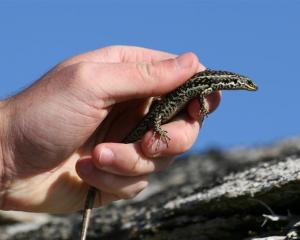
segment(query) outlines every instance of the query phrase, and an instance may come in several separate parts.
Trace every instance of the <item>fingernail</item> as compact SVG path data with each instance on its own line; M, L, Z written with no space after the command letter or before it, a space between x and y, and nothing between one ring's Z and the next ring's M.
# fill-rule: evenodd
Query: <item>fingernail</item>
M137 193L139 193L145 189L148 185L148 181L142 181L138 183L137 190L138 188Z
M91 162L82 162L81 164L80 162L79 169L79 170L81 174L86 176L90 174L93 170L94 167L93 166Z
M176 58L178 64L180 68L190 68L192 64L191 58L187 56L189 55L187 54L183 54Z
M142 189L146 188L148 185L149 184L148 181L142 181L139 183L139 187Z
M100 166L104 166L111 165L112 162L114 157L114 153L108 148L104 147L103 149L102 147L99 157L98 161L99 159Z

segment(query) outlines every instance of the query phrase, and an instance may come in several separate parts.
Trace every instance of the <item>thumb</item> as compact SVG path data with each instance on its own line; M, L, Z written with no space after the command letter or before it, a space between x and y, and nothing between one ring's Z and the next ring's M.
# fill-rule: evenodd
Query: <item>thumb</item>
M187 53L178 57L157 62L145 63L128 63L106 64L100 64L96 74L97 78L102 80L101 83L101 87L104 93L109 93L103 98L111 101L112 100L118 102L130 99L162 95L173 90L182 84L198 71L205 68L201 65L199 70L199 62L195 54L191 53Z

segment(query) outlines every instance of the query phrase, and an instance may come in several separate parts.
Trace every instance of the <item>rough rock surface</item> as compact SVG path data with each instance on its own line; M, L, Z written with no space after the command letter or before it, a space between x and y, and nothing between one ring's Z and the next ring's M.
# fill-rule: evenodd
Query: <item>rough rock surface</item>
M199 155L183 157L177 160L173 166L168 171L159 173L153 176L150 188L133 201L122 201L94 211L87 239L145 239L150 240L203 239L297 239L295 238L284 238L294 229L298 229L295 225L300 219L300 137L270 146L247 149L237 149L225 152L217 150L211 150ZM48 216L37 222L32 221L12 220L7 217L2 217L0 212L0 239L78 239L81 219L80 213L69 216Z

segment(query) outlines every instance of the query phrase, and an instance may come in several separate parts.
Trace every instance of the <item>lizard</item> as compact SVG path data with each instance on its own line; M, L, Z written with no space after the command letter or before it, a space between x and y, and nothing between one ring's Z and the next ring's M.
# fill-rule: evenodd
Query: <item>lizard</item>
M170 121L177 114L184 109L188 102L195 98L199 99L201 114L206 118L208 114L208 110L205 105L205 97L213 92L221 90L241 90L256 91L258 88L256 84L247 77L239 74L227 71L219 71L207 69L205 71L199 72L194 75L183 84L163 97L159 100L155 100L151 105L148 112L131 132L123 139L122 143L132 143L138 141L147 131L152 129L154 133L154 137L159 136L157 144L161 141L165 142L167 144L171 140L168 136L166 131L161 128L161 125ZM90 215L94 202L97 191L95 187L90 187L86 198L82 223L81 234L80 240L85 240L89 223Z

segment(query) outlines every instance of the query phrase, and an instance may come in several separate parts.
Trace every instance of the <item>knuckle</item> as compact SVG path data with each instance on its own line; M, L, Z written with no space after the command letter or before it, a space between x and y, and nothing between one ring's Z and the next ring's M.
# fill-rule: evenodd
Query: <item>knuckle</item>
M87 80L85 79L89 79L92 75L93 77L93 64L92 64L85 62L81 62L79 63L78 63L74 66L72 71L73 79L74 80L77 82L82 83L80 82Z
M120 60L120 62L127 62L129 61L128 56L128 51L130 48L130 47L122 45L110 45L106 47L101 49L101 54L105 56L108 59L113 56Z
M125 189L118 194L118 196L122 198L123 199L131 199L138 195L138 194L146 188L147 184L147 181L146 184L144 182L140 182L138 183L137 183L133 186L127 189Z
M151 63L140 63L136 65L137 71L139 75L140 79L146 83L153 81L154 77L153 64Z
M132 175L139 175L140 173L140 166L141 158L139 155L137 158L136 157L134 161L133 159L131 166L129 170Z
M109 52L112 51L119 51L123 49L125 47L122 45L109 45L105 47L100 50L104 50Z
M111 45L107 46L103 48L100 49L102 55L106 57L107 58L109 58L111 56L118 55L118 54L120 50L120 46L116 45Z
M114 175L110 174L105 174L104 177L102 177L101 185L106 189L109 189L113 187L111 186L117 186L119 183Z
M133 192L129 191L131 192L121 192L117 195L122 199L131 199L135 197L138 193L139 192L135 193L137 192Z
M86 62L79 62L81 63L77 63L75 66L75 70L74 72L80 76L81 75L86 73L87 71L88 73L89 67L90 64Z

